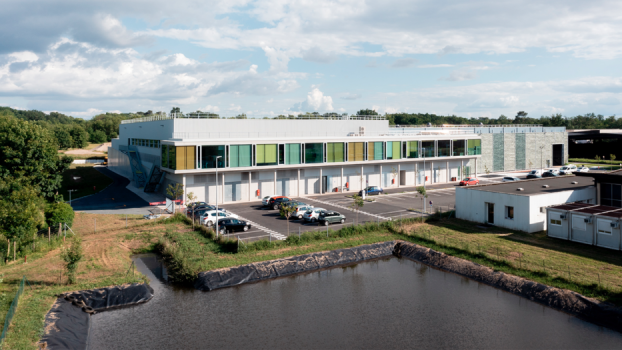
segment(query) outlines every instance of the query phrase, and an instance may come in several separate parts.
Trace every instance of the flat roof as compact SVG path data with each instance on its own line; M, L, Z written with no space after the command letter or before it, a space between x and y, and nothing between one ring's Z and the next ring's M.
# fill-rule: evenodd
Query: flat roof
M564 176L536 179L532 179L516 181L466 187L464 189L479 191L483 191L528 196L574 190L588 187L594 185L593 179L586 177L577 177L573 175L564 175ZM542 186L548 185L548 188ZM524 190L517 190L520 188Z
M546 208L548 209L552 209L568 211L579 213L595 215L616 218L622 218L622 208L600 205L580 203L570 203L568 204L559 205Z

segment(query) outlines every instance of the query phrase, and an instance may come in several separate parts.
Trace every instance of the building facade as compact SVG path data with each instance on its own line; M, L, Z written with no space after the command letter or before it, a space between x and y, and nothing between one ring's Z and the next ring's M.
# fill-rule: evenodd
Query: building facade
M345 191L358 191L365 186L397 187L458 181L467 176L476 176L497 164L503 170L524 169L529 158L529 139L546 132L565 135L565 131L551 131L541 127L521 128L429 127L425 128L393 127L382 116L323 117L288 119L238 119L192 118L170 115L127 120L121 124L118 139L114 139L108 155L110 169L135 181L137 187L152 188L148 185L152 172L162 171L165 177L157 187L162 192L169 184L182 183L187 192L193 192L199 200L214 203L218 192L219 202L254 201L268 195L300 196ZM506 151L499 156L492 143L500 141ZM555 138L540 137L542 143L552 149ZM511 149L515 154L510 161L507 155Z

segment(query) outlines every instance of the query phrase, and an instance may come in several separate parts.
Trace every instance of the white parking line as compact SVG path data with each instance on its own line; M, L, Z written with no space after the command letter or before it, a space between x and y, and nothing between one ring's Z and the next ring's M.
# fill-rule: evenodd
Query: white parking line
M356 212L353 208L347 207L341 205L333 204L329 202L321 201L320 200L303 197L300 197L301 199L315 201L323 204L330 205L343 209L348 210L354 212ZM370 213L363 211L358 211L362 214L365 214L371 216L376 217L383 220L391 220L391 218L382 217L382 216L375 214Z
M278 240L285 240L287 237L275 231L269 229L241 216L239 216L239 219L246 221L252 225L252 227L264 232L269 233L267 234Z

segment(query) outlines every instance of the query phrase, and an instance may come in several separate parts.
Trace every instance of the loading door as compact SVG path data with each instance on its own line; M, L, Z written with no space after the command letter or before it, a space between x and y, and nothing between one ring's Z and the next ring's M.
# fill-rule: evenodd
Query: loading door
M563 148L563 144L554 144L553 146L552 144L553 150L553 166L560 166L564 165Z

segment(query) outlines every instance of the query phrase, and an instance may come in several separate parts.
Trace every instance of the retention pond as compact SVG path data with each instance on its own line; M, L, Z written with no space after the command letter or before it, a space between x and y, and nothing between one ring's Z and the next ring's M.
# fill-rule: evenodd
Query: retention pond
M155 296L150 302L129 308L93 315L89 349L136 349L273 348L280 349L303 348L406 348L429 349L448 348L558 349L621 348L622 334L595 325L572 316L514 295L451 273L444 272L405 258L390 258L207 292L176 287L163 281L164 273L161 263L154 257L136 258L138 269L150 277Z

